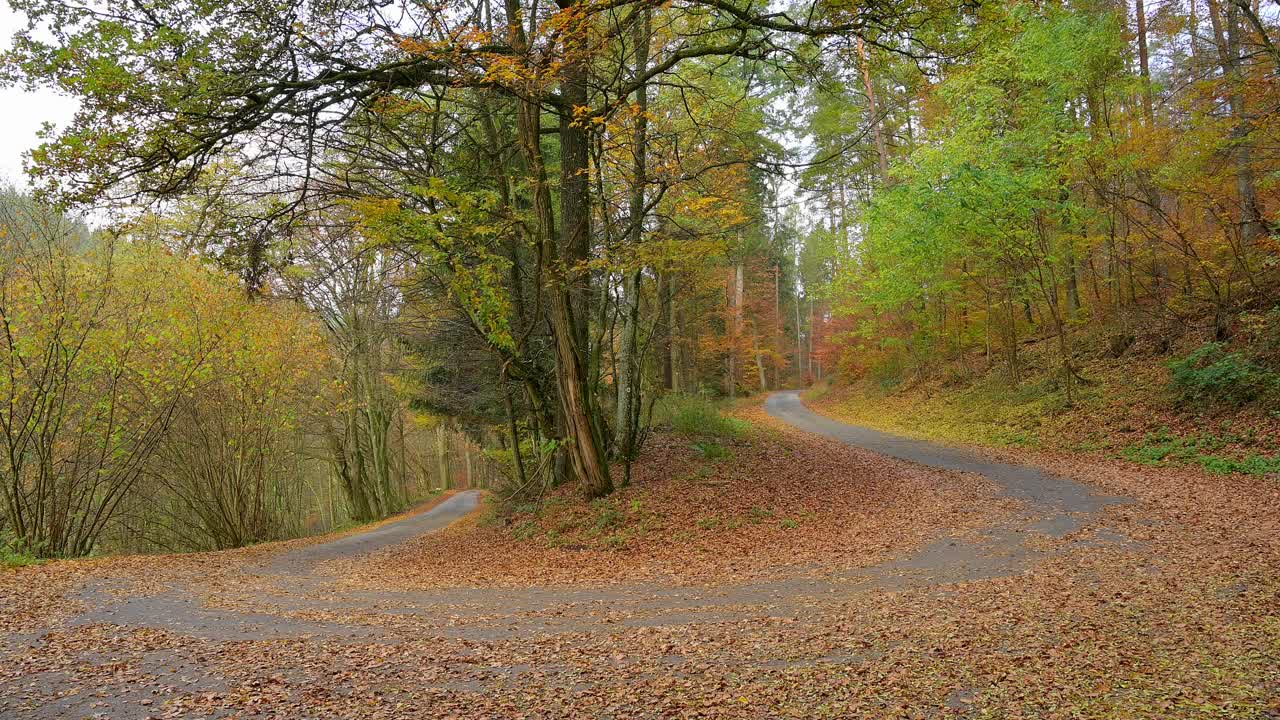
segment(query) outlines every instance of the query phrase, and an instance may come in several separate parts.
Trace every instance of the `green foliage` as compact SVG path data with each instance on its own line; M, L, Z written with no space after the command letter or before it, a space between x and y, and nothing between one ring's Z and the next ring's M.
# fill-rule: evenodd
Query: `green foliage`
M237 279L156 243L118 241L106 234L94 235L55 211L10 194L0 202L0 321L7 329L0 341L0 474L10 491L0 495L0 518L25 553L43 557L79 556L107 550L178 550L223 548L301 534L319 502L315 478L303 476L306 468L328 469L307 451L303 434L333 403L330 346L305 309L288 302L251 302Z
M720 460L728 458L732 456L732 452L719 443L708 441L700 441L693 443L694 450L695 448L703 458L709 460Z
M876 377L887 390L905 375L979 338L1009 344L1011 337L954 330L957 314L999 326L1017 323L1022 308L1057 292L1054 278L1073 257L1090 213L1088 205L1064 190L1064 179L1087 158L1091 129L1077 106L1081 98L1100 93L1123 69L1118 60L1123 54L1122 24L1114 14L1062 8L1033 11L1030 6L1010 5L996 12L972 61L948 74L936 91L941 113L929 129L929 142L920 143L908 159L893 166L894 183L876 192L865 212L866 235L856 258L835 280L842 311L863 317L856 331L868 344L878 344L885 360Z
M592 523L594 530L601 531L618 527L625 521L625 515L612 498L598 498L592 502L592 508L594 512L594 517Z
M901 385L906 375L906 370L903 353L897 352L889 352L873 363L869 369L869 376L881 390L886 392L891 391Z
M1213 456L1199 456L1196 460L1203 468L1211 472L1219 474L1240 473L1256 475L1268 475L1280 473L1280 457L1268 457L1256 454L1252 454L1242 459L1228 458Z
M1183 402L1214 402L1239 405L1252 401L1276 386L1280 378L1248 360L1244 355L1238 352L1227 352L1223 343L1211 343L1202 345L1184 358L1171 361L1167 364L1172 374L1171 386Z
M1231 444L1248 439L1228 434L1221 435L1203 434L1188 436L1178 436L1164 429L1155 433L1146 434L1142 442L1123 449L1120 454L1126 459L1145 465L1159 466L1169 463L1197 465L1210 472L1218 474L1239 473L1261 475L1280 473L1280 457L1269 457L1253 453L1241 459L1219 454Z
M517 540L526 540L537 535L541 529L539 523L534 519L528 519L516 525L513 530L513 534Z
M13 534L6 531L0 530L0 567L10 568L31 565L40 562L39 554L33 551Z
M728 438L742 438L750 428L750 424L745 421L722 414L715 403L701 395L672 394L661 398L655 403L654 416L655 423L669 427L679 433L692 436L702 436Z

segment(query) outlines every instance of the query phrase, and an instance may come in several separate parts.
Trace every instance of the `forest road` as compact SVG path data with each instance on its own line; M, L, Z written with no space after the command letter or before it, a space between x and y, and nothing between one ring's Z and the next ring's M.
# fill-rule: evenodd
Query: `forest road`
M429 510L360 533L253 554L220 553L131 560L137 567L86 581L64 598L71 612L49 623L0 635L0 718L300 717L307 718L508 717L536 697L532 717L579 717L584 698L603 696L629 711L589 716L669 717L670 713L631 699L671 690L669 678L686 678L710 698L723 694L724 682L764 681L791 689L799 673L827 693L831 669L864 664L908 649L917 630L868 650L864 621L850 622L851 613L872 612L897 597L966 598L953 584L1019 576L1040 563L1094 547L1126 554L1143 546L1118 532L1093 526L1107 506L1127 499L1098 494L1085 485L1029 467L994 462L970 452L840 423L809 411L794 391L770 395L766 411L795 427L891 457L990 478L1016 509L976 532L942 528L932 541L870 566L840 568L782 567L773 575L740 582L695 584L662 581L606 585L398 588L380 581L374 568L381 552L397 554L480 507L480 492L462 491ZM959 703L944 691L938 702ZM755 693L744 685L734 697Z
M1035 507L1064 516L1093 514L1108 505L1133 502L1127 498L1099 494L1090 486L1054 475L1030 466L1002 463L985 458L973 452L932 442L895 435L860 426L851 425L814 413L805 406L797 390L771 393L766 403L766 409L771 415L800 429L884 455L940 469L980 474L998 483L1004 495L1024 501Z
M815 413L805 406L797 390L771 393L766 402L767 413L797 428L880 454L943 470L981 475L998 484L1000 495L1022 502L1023 512L1009 522L985 530L979 538L945 536L907 557L865 571L873 576L883 573L878 586L889 589L926 583L964 582L1018 574L1040 560L1077 549L1103 545L1135 549L1138 544L1126 536L1106 529L1048 550L1042 540L1063 540L1092 524L1107 506L1134 503L1131 498L1102 494L1095 488L1030 466L997 462L975 452L844 423ZM905 569L914 573L903 575Z

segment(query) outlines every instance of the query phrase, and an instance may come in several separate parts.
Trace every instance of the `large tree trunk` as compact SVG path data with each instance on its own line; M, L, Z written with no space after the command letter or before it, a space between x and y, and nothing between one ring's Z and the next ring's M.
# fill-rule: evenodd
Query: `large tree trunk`
M585 106L587 101L585 67L578 62L565 69L562 86L563 104L560 115L561 161L560 207L562 222L562 241L558 250L559 265L555 271L549 311L557 357L556 376L570 445L568 449L574 476L590 498L611 493L613 488L602 450L599 409L587 371L587 312L589 272L586 266L589 250L589 170L587 130L573 118L573 108Z
M562 289L552 292L549 310L555 343L557 360L556 376L569 447L567 448L573 475L581 484L588 497L598 497L612 493L613 485L601 449L597 422L593 415L597 410L586 373L582 354L576 342L573 317L569 308L570 294Z
M574 108L587 106L586 58L582 57L583 49L568 39L565 65L562 72L559 130L561 145L561 233L557 233L545 163L541 148L540 103L537 97L521 98L518 103L517 128L521 149L528 164L538 247L550 271L547 313L553 336L556 360L555 370L567 454L572 474L591 498L611 493L612 484L601 448L598 407L585 366L586 349L585 288L590 276L585 266L589 251L589 167L587 130L582 122L575 122ZM518 55L528 51L523 26L510 23L511 46ZM522 16L516 0L505 0L509 18Z

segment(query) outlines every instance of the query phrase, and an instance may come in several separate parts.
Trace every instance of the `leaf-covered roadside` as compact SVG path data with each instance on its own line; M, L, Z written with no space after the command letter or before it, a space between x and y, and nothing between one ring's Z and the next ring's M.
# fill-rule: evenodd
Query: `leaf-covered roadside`
M366 569L358 574L338 565L330 569L340 577L379 586L423 587L484 584L613 583L658 578L679 583L739 581L772 574L866 567L942 534L980 527L1015 502L992 497L992 485L980 476L942 473L852 448L793 429L766 415L758 405L737 409L736 416L750 421L756 429L738 438L711 438L664 432L649 440L629 486L604 499L584 502L575 488L565 486L540 504L530 504L509 518L478 519L367 559L346 560Z

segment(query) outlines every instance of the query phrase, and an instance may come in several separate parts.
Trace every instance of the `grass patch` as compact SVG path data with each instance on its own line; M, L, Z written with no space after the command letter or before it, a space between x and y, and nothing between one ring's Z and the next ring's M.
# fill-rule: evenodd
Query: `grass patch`
M596 499L588 503L569 500L562 496L551 496L538 503L526 503L515 508L515 513L502 521L509 526L505 529L513 540L538 542L550 547L615 550L624 549L630 540L644 536L661 526L660 517L646 508L644 500L635 497L627 499L615 496Z
M724 415L716 403L705 397L698 395L673 394L660 398L655 405L654 416L655 423L669 427L677 433L698 437L713 437L735 439L743 437L750 428L750 424L743 420Z
M1247 437L1228 434L1221 435L1205 434L1186 436L1173 435L1166 428L1154 433L1148 433L1141 442L1125 448L1120 452L1120 456L1131 461L1150 466L1161 466L1172 463L1197 465L1209 472L1219 474L1240 473L1258 475L1280 473L1280 457L1269 457L1254 453L1239 459L1219 452L1233 444L1251 439Z
M536 520L530 519L515 525L512 532L516 539L521 540L526 540L537 535L541 532L541 528Z
M592 524L596 532L600 532L620 526L624 520L623 512L611 498L598 498L591 503L595 514Z
M725 459L731 457L732 453L729 449L718 443L710 441L700 441L693 443L693 447L700 454L703 459L714 461Z
M0 535L0 567L9 568L23 567L40 563L41 559L32 552L24 548L12 535L5 533Z
M844 420L899 434L955 442L977 442L1000 446L1039 447L1043 440L1043 427L1047 421L1063 413L1063 393L1051 383L1040 381L1012 383L999 374L992 374L966 388L926 394L917 390L898 393L886 392L869 383L862 383L854 392L841 396L833 410Z

